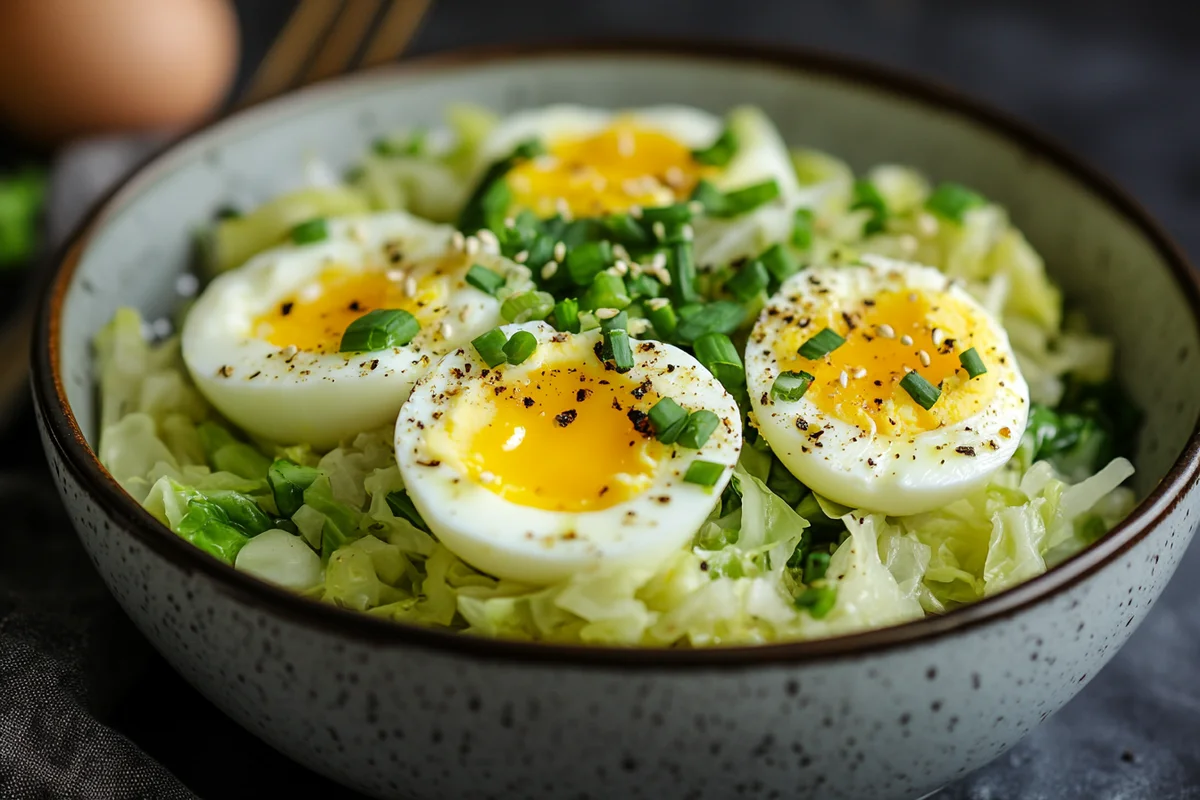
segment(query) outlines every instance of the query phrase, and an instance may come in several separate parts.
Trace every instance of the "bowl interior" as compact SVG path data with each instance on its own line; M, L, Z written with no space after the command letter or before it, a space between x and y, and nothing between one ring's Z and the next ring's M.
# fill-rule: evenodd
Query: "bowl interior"
M180 302L175 279L188 268L192 233L225 204L253 204L303 183L305 163L318 156L337 172L349 166L380 133L415 124L438 126L448 102L473 102L504 112L558 101L613 107L679 102L720 113L737 104L758 104L777 122L787 142L826 149L847 158L856 169L888 161L914 165L934 179L958 179L1002 203L1044 258L1071 305L1083 309L1095 327L1118 342L1118 370L1147 417L1136 456L1136 487L1143 496L1169 471L1194 429L1200 408L1200 343L1191 284L1172 270L1169 252L1121 209L1121 202L1031 141L1008 135L976 115L853 71L787 67L766 61L652 52L573 52L488 61L446 60L358 77L311 89L227 120L194 136L152 164L124 187L96 219L75 270L66 282L58 337L61 384L81 430L93 446L98 438L90 339L121 305L137 306L148 319L170 315Z

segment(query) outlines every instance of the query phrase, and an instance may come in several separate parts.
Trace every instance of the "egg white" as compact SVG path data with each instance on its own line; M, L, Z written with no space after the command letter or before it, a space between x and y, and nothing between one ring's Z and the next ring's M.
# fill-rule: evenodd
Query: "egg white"
M396 425L396 458L408 493L430 528L447 547L473 566L496 576L536 584L552 583L578 572L611 565L654 565L688 543L710 512L730 478L741 448L741 421L736 402L691 355L662 342L633 342L635 366L626 376L634 381L649 380L654 391L690 410L709 409L720 417L721 423L699 451L676 445L665 446L652 481L642 492L607 508L578 512L553 511L516 504L470 479L454 454L435 444L453 419L455 404L467 397L485 398L492 393L484 385L485 365L470 346L446 355L418 385L402 410ZM499 367L505 382L525 381L545 364L583 363L597 358L593 349L601 337L598 331L574 335L558 333L544 323L505 326L506 335L526 329L538 338L538 349L524 364ZM699 459L726 465L715 486L704 487L682 481L690 464ZM472 384L485 389L471 394Z
M181 342L184 361L199 390L223 415L255 437L283 444L306 443L320 449L331 448L344 438L391 423L418 377L439 357L501 321L497 299L463 282L462 276L473 262L501 271L525 269L492 253L461 254L461 274L452 275L440 322L426 323L409 345L375 352L345 353L290 352L256 336L253 321L301 290L318 286L321 274L332 266L351 272L402 268L416 275L454 250L452 227L433 224L400 211L328 221L328 239L304 246L284 245L260 254L241 267L218 276L198 297L184 323ZM385 245L397 247L404 257L397 264L384 256Z
M896 515L914 514L942 507L983 484L1014 455L1026 424L1029 404L1028 390L1003 327L964 289L936 269L868 256L861 266L808 269L789 278L767 304L753 331L745 353L748 386L756 425L777 456L798 479L819 494L847 506ZM793 403L772 398L771 387L782 369L775 355L776 340L800 317L823 320L885 288L899 288L948 293L972 311L973 338L990 349L985 368L997 378L994 393L977 413L929 431L891 435L861 428L825 413L813 401L813 389ZM813 334L823 326L818 322L811 324Z

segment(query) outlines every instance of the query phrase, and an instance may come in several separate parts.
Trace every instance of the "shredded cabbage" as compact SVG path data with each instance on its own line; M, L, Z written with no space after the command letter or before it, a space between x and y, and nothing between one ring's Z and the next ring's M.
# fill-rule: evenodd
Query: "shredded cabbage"
M441 544L412 508L393 454L391 429L364 432L323 454L303 444L281 447L245 439L208 406L187 377L175 338L149 344L138 312L122 308L95 339L100 405L100 458L117 481L171 531L245 573L332 604L385 618L495 637L618 645L704 646L821 637L940 614L1028 580L1091 544L1131 511L1136 498L1124 484L1134 470L1125 455L1138 427L1138 413L1112 380L1113 344L1063 312L1061 295L1046 275L1044 263L1000 207L960 187L933 187L914 169L893 165L876 166L860 182L845 162L815 150L792 151L798 189L776 218L725 221L706 229L696 248L715 263L781 241L798 257L844 264L869 253L925 262L956 276L1005 324L1035 402L1017 454L987 485L937 511L898 518L840 506L812 493L791 476L751 427L732 481L688 546L657 566L596 568L550 586L530 586L480 573ZM410 132L379 144L345 184L311 187L275 200L246 216L220 222L213 235L216 269L230 268L283 237L291 225L314 215L403 207L438 220L453 220L481 170L480 145L496 118L482 109L459 107L450 111L451 132L441 138ZM776 134L756 109L737 109L728 122L744 140ZM796 206L812 209L813 240L807 245L789 238ZM855 207L865 180L883 206ZM505 292L534 288L527 280Z

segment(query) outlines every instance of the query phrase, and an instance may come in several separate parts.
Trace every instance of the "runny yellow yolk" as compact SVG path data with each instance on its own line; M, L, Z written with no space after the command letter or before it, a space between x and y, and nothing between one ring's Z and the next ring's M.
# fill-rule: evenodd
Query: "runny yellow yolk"
M444 292L443 278L435 273L406 288L404 279L391 281L386 273L376 271L352 272L334 267L322 273L317 281L305 289L287 297L253 322L255 335L280 348L294 346L301 351L316 353L337 353L346 328L356 319L375 309L400 309L408 311L422 321L435 311ZM406 289L416 288L411 298Z
M624 212L634 205L649 207L664 205L687 198L700 178L712 170L695 162L688 147L662 132L638 127L630 121L619 121L600 133L580 138L563 139L550 143L548 154L523 163L510 172L507 179L514 196L514 205L546 218L567 209L576 218Z
M967 383L958 355L971 347L972 311L950 295L931 295L921 292L890 291L877 294L860 307L830 320L794 320L788 336L780 336L776 354L782 369L807 372L816 378L805 396L825 414L867 430L918 433L949 424L978 411L991 380L987 378ZM908 367L935 386L942 384L943 394L930 411L923 408L899 385ZM796 353L798 347L827 326L846 339L845 343L824 357L812 361Z
M614 372L593 371L590 367L547 366L530 374L528 386L516 380L486 387L494 399L495 413L488 423L475 433L466 449L465 466L470 479L509 501L524 506L556 511L581 512L605 509L629 499L647 487L653 479L662 447L651 434L645 412L658 400L647 384L640 385Z

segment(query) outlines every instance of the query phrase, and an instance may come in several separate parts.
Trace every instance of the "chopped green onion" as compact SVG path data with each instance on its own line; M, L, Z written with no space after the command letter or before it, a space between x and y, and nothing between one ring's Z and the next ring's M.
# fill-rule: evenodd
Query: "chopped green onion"
M718 332L709 332L695 339L693 346L696 359L709 370L728 391L734 393L745 385L745 370L741 359L735 346L726 334Z
M692 151L692 158L698 163L711 166L724 167L729 163L737 152L739 145L738 137L731 127L726 127L716 140L709 147Z
M975 348L972 347L959 355L960 364L967 372L970 379L977 377L986 373L987 369Z
M774 179L765 181L726 193L720 213L709 212L711 216L731 217L740 215L753 210L779 197L780 191L778 184Z
M813 236L813 226L814 216L811 209L800 208L795 211L791 240L793 246L801 250L807 250L812 246Z
M623 280L620 276L607 272L600 272L593 280L580 299L580 307L585 310L594 310L602 308L612 308L623 309L631 303L631 298Z
M763 252L758 258L765 268L770 277L772 286L777 286L783 282L792 275L799 271L800 265L785 247L780 244L775 244Z
M931 409L940 396L940 389L929 382L915 371L911 371L900 381L900 385L912 398L916 402L927 410Z
M778 376L773 383L771 390L771 395L776 401L789 402L795 402L801 399L815 379L813 375L803 371L785 371Z
M692 244L688 242L681 242L674 245L670 251L667 268L671 278L670 289L672 300L681 305L698 301L699 297L696 287L696 269Z
M343 335L339 348L339 352L365 352L382 350L407 345L416 337L420 330L420 326L417 320L410 312L400 309L375 309L351 322Z
M567 298L555 304L551 317L556 330L574 333L580 333L579 304L574 298Z
M987 201L984 197L960 184L948 182L939 185L931 194L926 202L926 208L944 218L961 224L967 211L987 205Z
M616 241L626 246L644 247L652 244L652 238L645 226L628 214L620 214L607 217L603 221L604 230Z
M287 459L277 459L269 467L267 477L278 511L282 516L291 518L304 502L303 493L321 474L318 469L299 465Z
M554 307L554 297L548 293L540 291L527 291L512 295L505 300L501 307L501 315L507 322L520 323L544 319L550 314Z
M605 239L581 244L569 250L566 256L565 265L570 278L576 285L587 286L605 269L614 263L614 258L611 243Z
M803 582L806 584L811 584L824 578L828 569L830 561L830 556L829 552L814 551L808 554L804 562L803 575Z
M703 179L696 184L690 197L691 201L700 203L706 215L717 217L728 216L725 212L727 205L726 195L710 182Z
M428 533L429 529L427 525L413 503L406 490L401 489L387 493L385 500L393 515L406 520L419 529Z
M678 320L673 305L668 301L656 307L651 307L648 313L648 318L652 325L657 336L661 339L670 338L675 332L678 324Z
M766 289L769 283L770 279L767 269L761 260L755 259L744 264L725 284L725 288L739 301L745 303L751 300Z
M725 465L702 460L695 460L689 466L683 478L684 482L709 487L716 485L725 470Z
M625 284L628 289L630 296L636 298L654 298L659 297L662 289L662 284L652 276L646 273L641 273L635 276L631 276L625 279Z
M509 156L491 164L480 179L462 209L457 226L461 231L472 233L484 228L499 230L503 227L503 220L511 203L511 191L503 177L519 163L539 155L544 149L536 138L519 143Z
M683 309L680 313L683 318L676 330L676 337L685 342L692 342L706 333L715 332L730 334L737 330L745 318L745 309L737 303L725 300L719 300L699 307L692 313L685 314Z
M293 227L290 234L290 238L294 244L301 245L311 244L322 241L328 238L328 227L325 218L314 218L301 223Z
M537 347L537 338L528 331L516 331L502 347L508 364L519 365L529 358L535 351Z
M473 347L488 366L494 368L504 363L508 359L503 349L508 340L503 331L498 328L494 328L472 340Z
M628 315L624 310L612 317L607 319L603 319L599 321L601 331L608 331L616 329L628 331Z
M824 585L817 587L809 587L796 598L794 602L797 608L807 609L814 619L820 619L826 616L833 608L836 603L837 595L837 587Z
M867 235L882 232L885 228L885 222L889 213L886 201L873 182L863 179L855 182L850 210L866 209L870 211L871 215L864 225L862 234Z
M680 445L692 449L699 449L703 447L720 423L720 419L714 412L704 409L690 414L681 431L677 440Z
M845 343L845 339L829 328L825 328L819 332L801 345L797 352L803 357L810 360L816 360L832 352Z
M689 416L688 412L669 397L663 397L651 408L648 416L655 431L657 440L665 444L672 444L677 440Z
M642 215L642 224L652 225L657 222L661 222L665 225L686 223L692 220L692 213L687 203L676 203L671 205L656 207L644 208Z
M503 228L503 221L513 201L511 190L504 178L493 182L482 194L480 201L481 225L476 230L484 228L491 230L498 230Z
M612 361L617 372L624 373L632 369L634 364L632 350L628 333L625 329L614 328L603 332L603 353L606 358Z
M470 267L465 276L465 281L470 285L490 295L495 296L498 290L504 286L506 282L505 277L492 270L475 263Z

